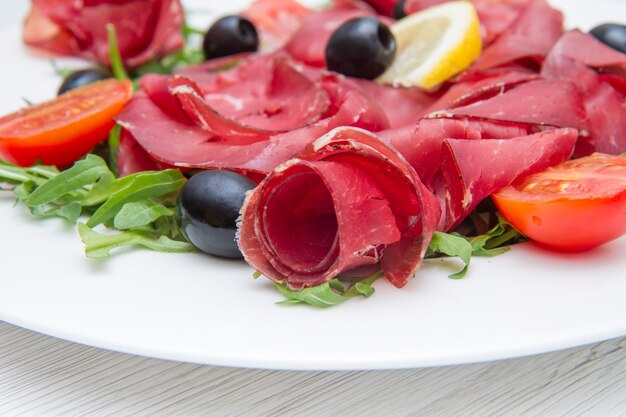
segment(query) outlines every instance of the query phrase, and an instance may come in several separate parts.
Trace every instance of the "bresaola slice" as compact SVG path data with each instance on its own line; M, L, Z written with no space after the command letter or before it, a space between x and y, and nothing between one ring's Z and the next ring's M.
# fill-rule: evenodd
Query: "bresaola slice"
M504 139L467 140L447 139L443 140L442 158L441 158L445 192L445 223L444 230L453 230L485 198L523 176L538 172L569 159L572 155L578 134L575 129L554 129L523 137Z
M421 119L416 125L382 131L378 133L382 141L398 151L409 163L413 167L423 183L434 191L441 182L441 165L443 144L445 139L474 140L498 138L502 139L526 136L534 132L535 127L531 125L474 118L437 117Z
M564 35L555 46L548 56L542 70L542 75L546 77L570 82L579 90L586 113L585 128L576 147L575 156L585 156L595 152L618 154L626 151L626 105L624 101L624 87L626 80L620 73L626 74L626 56L603 45L590 36L577 31L571 31ZM615 74L599 74L594 68L615 72ZM577 50L574 45L582 49Z
M527 58L541 63L545 57L563 33L563 17L561 12L549 6L546 0L530 0L517 17L510 27L503 32L485 49L470 70L483 70Z
M351 19L372 14L365 10L353 9L326 9L313 12L305 16L300 27L285 46L285 50L294 58L308 65L321 68L325 66L325 52L328 41L335 30L344 23Z
M33 0L31 10L25 21L23 38L26 44L43 49L56 54L78 56L106 66L110 65L106 23L112 23L117 31L119 49L125 65L135 67L152 59L157 59L182 47L184 43L181 29L183 25L183 10L179 0L109 0L87 1L53 0Z
M389 128L387 119L378 105L341 77L325 75L313 82L291 69L272 71L273 62L283 57L253 57L248 64L253 66L266 65L265 71L247 72L238 67L215 74L203 72L198 86L185 77L148 76L140 83L141 91L137 92L122 114L116 119L148 155L160 163L173 166L210 169L221 168L238 170L245 173L265 174L300 151L311 142L338 126L356 126L373 131ZM264 103L263 96L274 107L283 100L284 111L275 117L281 121L271 131L273 118L268 116L259 127L259 114L251 116L246 112L219 107L228 115L221 114L209 104L216 105L220 100L204 101L207 95L214 98L220 94L232 102L256 103L257 107ZM273 94L276 83L286 85L287 81L276 78L284 77L290 81L297 76L298 96L287 96L283 93ZM243 74L257 78L257 87L244 90L233 87ZM286 132L279 131L291 122L293 128ZM124 158L133 156L121 155L120 165L125 164ZM187 76L193 77L193 73L187 72ZM255 122L257 126L245 124Z
M452 114L460 116L467 116L518 123L526 123L551 126L576 128L582 130L586 125L586 113L581 95L576 87L571 82L563 80L536 80L527 82L489 98L449 110Z
M276 168L248 197L242 210L239 244L247 261L267 277L295 289L318 285L355 268L381 262L386 277L397 287L403 287L420 264L439 219L439 204L433 195L423 186L414 172L403 158L368 132L352 128L339 128L314 142L297 157ZM385 261L386 256L393 261Z
M605 73L614 73L626 78L626 55L600 42L592 36L577 30L571 30L563 35L551 51L549 55L565 57L577 62Z

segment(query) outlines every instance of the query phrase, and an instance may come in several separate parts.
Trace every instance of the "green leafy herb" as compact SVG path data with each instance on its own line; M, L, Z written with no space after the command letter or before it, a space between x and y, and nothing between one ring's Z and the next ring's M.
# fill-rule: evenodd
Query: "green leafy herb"
M152 200L148 199L127 203L124 205L114 218L113 224L115 229L120 230L126 230L135 229L148 226L152 224L162 217L170 217L174 216L174 210Z
M430 258L444 255L449 256L458 257L465 263L465 267L460 271L449 276L454 279L463 278L467 273L470 263L471 256L492 257L506 252L510 249L510 245L524 241L526 238L509 224L499 213L496 213L498 223L492 228L483 234L476 236L463 236L457 232L449 233L435 232L430 244L426 257Z
M496 213L498 223L492 229L488 230L485 234L473 237L464 237L472 246L472 256L478 256L489 257L498 255L504 253L509 250L511 244L519 243L527 239L509 223L498 213Z
M304 303L320 308L327 308L341 303L357 296L361 296L368 297L373 294L375 290L371 285L383 275L381 271L359 280L349 280L336 278L318 286L307 288L300 290L292 290L282 283L274 283L286 300L285 299L277 304L286 305Z
M61 204L65 201L76 201L83 200L83 203L92 196L94 188L87 188L99 182L104 183L108 186L113 183L115 179L102 158L92 155L87 155L87 157L77 162L70 168L58 174L39 186L31 195L27 202L28 206L32 207L46 204L57 201Z
M62 78L65 78L73 72L73 70L69 68L63 68L58 66L58 64L55 59L50 59L50 63L56 75Z
M93 258L104 258L108 257L113 249L125 246L134 245L138 245L153 250L163 252L192 252L196 250L190 243L181 241L175 240L163 235L156 237L152 234L139 231L126 231L121 233L109 234L98 233L83 223L78 223L78 232L85 246L86 256Z
M185 182L184 176L176 169L167 169L169 170L150 172L140 172L123 178L116 181L106 192L108 196L106 200L92 215L86 224L90 227L93 227L113 218L125 204L148 198L157 197L179 190Z
M449 276L450 278L455 279L463 278L467 272L470 265L470 261L472 253L472 245L464 238L458 235L439 232L435 232L430 243L426 257L433 257L441 255L445 255L454 257L458 257L465 263L465 267L460 271Z
M8 184L18 201L25 202L33 216L40 217L60 217L76 223L82 214L91 214L86 224L79 224L79 230L89 257L107 257L111 250L119 246L138 245L154 250L169 252L195 251L181 234L175 216L175 193L179 191L186 180L178 170L153 171L141 172L117 179L110 170L103 159L95 155L88 155L61 173L56 168L39 165L27 168L19 167L0 161L0 183ZM89 229L104 222L109 227L123 232L116 234L102 234Z
M106 27L108 39L109 53L109 58L112 72L115 78L119 80L130 79L124 67L122 58L119 49L116 28L112 23L108 23Z

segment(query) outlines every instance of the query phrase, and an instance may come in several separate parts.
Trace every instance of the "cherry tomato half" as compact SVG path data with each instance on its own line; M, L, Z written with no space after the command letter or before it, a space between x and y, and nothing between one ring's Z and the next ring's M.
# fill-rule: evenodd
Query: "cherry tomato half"
M531 175L493 195L493 199L502 215L517 229L531 239L557 249L569 251L580 251L589 249L618 238L626 233L626 156L615 156L596 153L590 156L565 162L536 174Z
M132 94L132 83L127 80L121 81L110 79L78 88L49 101L28 107L0 119L0 158L12 163L27 167L39 161L47 165L66 166L83 156L97 144L103 141L114 124L113 117L120 113Z

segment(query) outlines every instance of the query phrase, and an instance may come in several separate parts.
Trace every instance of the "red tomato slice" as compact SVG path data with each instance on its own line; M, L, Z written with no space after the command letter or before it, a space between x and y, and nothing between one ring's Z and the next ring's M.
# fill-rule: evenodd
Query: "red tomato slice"
M0 158L12 163L24 166L30 166L39 161L45 164L61 167L67 166L87 153L97 144L103 141L114 124L113 117L120 113L132 95L132 83L128 80L120 81L111 79L98 82L73 90L50 101L28 107L0 119Z
M626 156L616 156L596 153L590 156L565 162L539 173L531 175L493 195L493 199L502 215L517 229L531 239L554 248L570 251L580 251L589 249L618 238L626 233Z

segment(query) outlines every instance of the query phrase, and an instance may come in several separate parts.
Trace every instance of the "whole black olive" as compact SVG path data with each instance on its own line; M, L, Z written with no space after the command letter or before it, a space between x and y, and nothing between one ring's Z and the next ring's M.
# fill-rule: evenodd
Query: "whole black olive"
M94 68L92 69L88 69L76 71L71 73L65 78L60 87L57 94L60 95L70 90L90 84L99 81L110 78L112 76L103 69Z
M358 78L374 79L383 74L393 61L396 51L396 41L389 28L378 19L372 16L365 16L349 20L339 27L331 36L326 48L326 64L328 69L342 74Z
M590 34L603 43L622 53L626 54L626 26L624 25L612 23L607 23L595 27L591 29Z
M191 177L183 187L177 202L177 215L183 234L189 242L201 251L209 254L227 258L241 258L242 256L235 240L236 224L247 191L254 188L255 184L244 176L230 171L215 170L201 172Z
M235 15L222 17L218 20L209 28L204 37L203 42L203 50L206 59L212 59L247 52L254 52L258 49L259 41L258 35L255 26L247 19L243 17Z
M398 0L395 5L394 7L392 17L398 20L403 18L406 17L405 6L407 0Z

